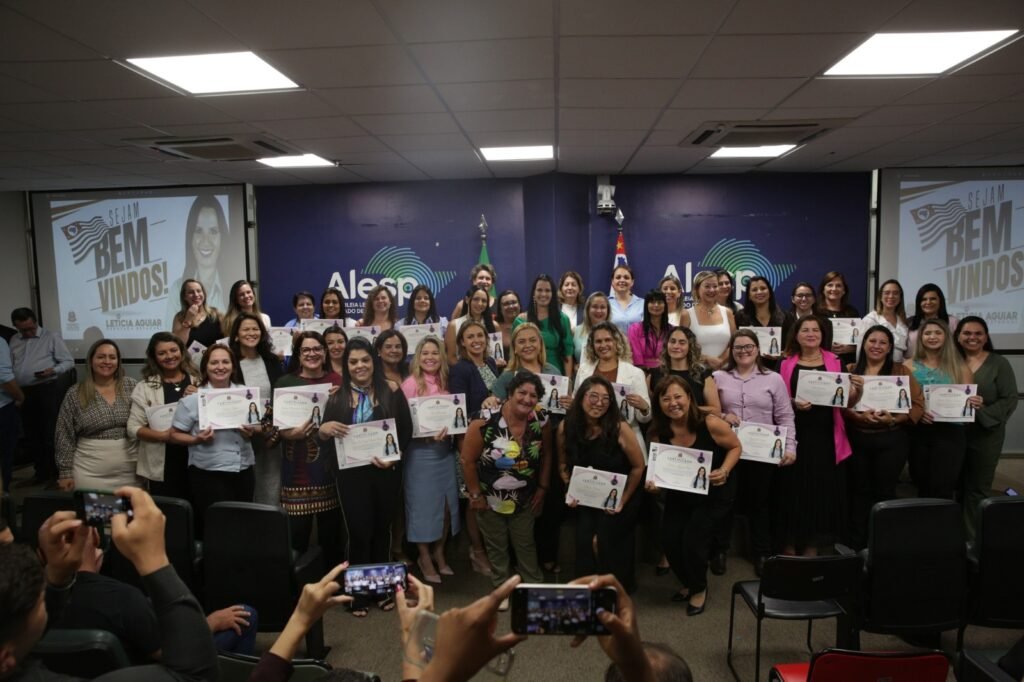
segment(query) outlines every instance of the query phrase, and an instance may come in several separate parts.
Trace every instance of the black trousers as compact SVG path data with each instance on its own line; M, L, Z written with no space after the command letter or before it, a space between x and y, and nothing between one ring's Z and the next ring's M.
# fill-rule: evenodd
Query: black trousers
M662 543L671 568L681 583L693 593L699 593L706 589L709 548L715 528L730 511L735 500L736 480L731 478L726 485L709 490L709 496L703 496L666 489Z
M400 466L396 465L389 469L382 469L369 465L337 472L337 486L349 542L347 558L352 565L389 561L390 557L392 522L396 515L402 480Z
M850 534L849 541L855 549L866 548L868 523L871 509L875 503L896 498L896 489L900 475L906 463L910 449L910 435L905 427L878 431L865 431L850 429L849 434L854 453L849 460L849 490L851 503Z
M565 488L559 476L554 473L555 467L551 467L552 471L540 516L535 519L534 530L534 536L537 550L538 562L542 567L547 564L557 564L559 559L559 545L561 526L566 514L565 497Z
M612 515L602 510L586 507L577 507L576 512L575 541L575 571L577 576L612 573L629 593L636 588L635 571L635 546L636 526L644 490L638 488L633 497L620 513ZM597 540L596 554L593 543L595 536Z
M966 453L966 429L964 425L947 423L935 423L931 424L919 424L912 435L912 451L917 463L917 473L915 479L919 489L919 496L952 499L958 488L958 484Z
M771 502L773 479L777 466L765 463L741 460L734 471L738 487L735 503L716 524L711 544L711 553L727 553L730 547L736 511L747 517L750 534L751 552L756 556L772 554L776 545L773 541L771 525Z
M239 472L207 471L190 465L188 471L193 503L197 538L203 538L205 527L204 523L206 510L215 503L224 501L253 502L255 483L254 466Z
M342 542L343 526L341 509L337 507L330 510L322 511L314 514L292 515L288 517L292 549L301 554L307 551L310 546L315 521L318 543L323 550L325 565L328 570L342 562L344 558L344 547Z
M54 454L54 443L56 422L60 406L60 387L62 383L59 379L22 388L25 400L21 408L22 426L29 450L33 453L35 477L42 480L54 479L58 474Z

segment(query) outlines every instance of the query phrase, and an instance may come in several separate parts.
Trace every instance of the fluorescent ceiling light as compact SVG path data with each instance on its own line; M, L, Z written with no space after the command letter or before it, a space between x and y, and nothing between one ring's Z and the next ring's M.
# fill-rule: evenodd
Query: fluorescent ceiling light
M192 94L202 94L293 89L299 86L251 52L226 53L167 57L126 59L130 64Z
M313 154L271 157L258 159L259 162L272 167L279 168L323 167L334 166L336 165L332 162Z
M553 146L549 145L536 146L500 147L480 148L480 150L487 161L508 161L531 160L541 160L554 159Z
M875 34L826 72L825 76L883 76L940 74L965 61L1017 33L1016 30L916 33L883 33Z
M795 148L795 144L788 144L784 145L774 145L743 147L721 147L711 154L709 158L768 158L777 157Z

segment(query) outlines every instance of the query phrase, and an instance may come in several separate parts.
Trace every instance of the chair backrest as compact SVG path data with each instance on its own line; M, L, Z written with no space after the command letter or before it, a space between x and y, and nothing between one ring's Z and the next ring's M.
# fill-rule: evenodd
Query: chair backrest
M870 514L868 546L866 554L866 585L862 608L862 629L879 632L899 632L952 629L958 626L964 614L967 568L966 547L960 506L952 500L921 498L885 501L875 504Z
M861 682L865 680L884 680L888 682L946 682L949 664L944 654L938 651L908 652L879 652L827 649L813 655L806 682Z
M1024 582L1019 579L1024 566L1024 498L1003 496L985 499L979 504L975 551L978 561L978 574L973 584L971 623L989 627L1024 627Z
M298 591L286 512L273 506L239 502L220 502L210 506L206 512L203 563L205 605L207 612L244 602L255 607L260 615L259 631L278 631L284 627L297 601Z
M220 682L247 682L252 672L256 667L260 659L258 657L235 653L219 652L218 657L219 678ZM322 678L326 672L330 672L333 668L325 661L314 659L292 659L292 673L289 678L290 682L308 682Z
M33 547L38 546L38 531L45 521L57 511L69 510L74 511L75 505L72 493L57 491L42 491L28 494L23 498L21 521L19 528L19 535L20 541Z
M965 649L960 653L956 673L956 679L960 682L1021 682L1001 668L998 664L987 656L985 652Z
M33 647L31 657L40 659L50 671L74 676L76 678L92 679L108 672L130 666L130 661L119 639L108 631L95 629L65 630L50 630Z
M165 541L166 551L171 564L185 584L195 593L196 582L195 569L196 548L194 538L193 512L190 503L184 499L159 496L154 496L154 501L165 515ZM142 582L133 565L112 545L108 550L103 573L119 580L142 588Z
M843 604L854 603L861 579L862 559L857 555L847 556L801 557L789 556L772 556L765 562L760 587L760 597L797 601L812 601L833 599Z
M7 493L0 492L0 516L8 525L12 533L15 533L16 527L13 503L11 496Z

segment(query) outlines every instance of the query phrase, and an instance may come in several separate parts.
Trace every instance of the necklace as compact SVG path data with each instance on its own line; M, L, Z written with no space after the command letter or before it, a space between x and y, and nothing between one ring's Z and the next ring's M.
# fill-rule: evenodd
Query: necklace
M710 307L701 305L698 306L698 309L703 311L709 318L713 316L717 308L717 304L712 304Z

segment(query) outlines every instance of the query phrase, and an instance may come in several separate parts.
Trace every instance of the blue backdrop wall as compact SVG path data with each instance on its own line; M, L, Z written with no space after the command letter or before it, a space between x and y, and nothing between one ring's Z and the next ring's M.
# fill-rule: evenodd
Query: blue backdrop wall
M356 317L368 290L380 282L396 287L401 299L418 282L430 283L437 296L441 313L446 315L468 286L468 272L478 261L481 243L478 227L481 212L488 218L488 253L499 275L498 288L515 288L525 299L531 279L544 271L556 279L567 268L583 274L587 291L608 289L616 235L614 219L596 213L596 179L592 176L551 174L522 179L316 186L266 187L256 188L261 303L277 323L291 318L291 294L306 288L317 295L332 282L349 297L348 317ZM687 290L694 274L705 267L726 267L740 280L755 273L769 277L786 306L794 283L805 279L817 285L825 271L836 269L845 273L851 286L851 302L864 312L867 300L870 174L695 175L627 176L614 177L615 201L625 214L624 230L629 261L637 272L636 293L642 295L669 270L675 270Z

